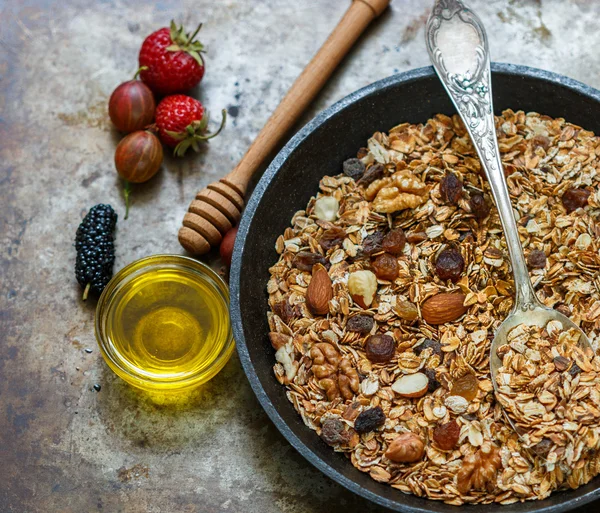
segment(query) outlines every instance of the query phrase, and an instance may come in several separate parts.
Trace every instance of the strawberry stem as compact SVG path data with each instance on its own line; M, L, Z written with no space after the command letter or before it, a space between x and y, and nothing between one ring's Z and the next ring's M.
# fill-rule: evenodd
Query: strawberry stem
M189 43L193 42L195 38L199 32L202 27L202 25L204 24L200 23L193 34L187 38Z
M202 140L208 140L218 135L222 131L225 126L226 122L226 118L227 114L226 109L222 109L222 120L220 125L217 131L213 133L206 136L199 136L198 138Z
M225 127L227 114L225 108L222 111L222 121L217 131L209 135L205 135L201 132L195 134L191 134L181 140L176 146L173 153L177 156L182 157L190 146L196 151L199 151L198 141L206 141L218 135L222 130ZM173 134L174 138L180 138L185 134L178 133ZM204 124L198 129L203 130L205 129L205 124ZM205 113L203 120L207 119L208 113Z
M138 78L139 74L143 71L145 71L149 69L148 66L141 66L136 72L134 75L134 80Z
M124 220L128 219L130 204L131 185L129 181L125 179L124 184L124 194L126 209Z

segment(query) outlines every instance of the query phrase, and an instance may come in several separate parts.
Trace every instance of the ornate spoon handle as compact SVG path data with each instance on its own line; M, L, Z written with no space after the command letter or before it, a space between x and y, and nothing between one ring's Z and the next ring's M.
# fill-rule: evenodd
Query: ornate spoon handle
M530 309L541 306L531 284L514 216L497 143L491 91L489 47L483 24L476 14L458 0L436 0L426 27L426 45L434 68L455 106L471 138L486 174L501 220L510 256L516 289L514 309Z

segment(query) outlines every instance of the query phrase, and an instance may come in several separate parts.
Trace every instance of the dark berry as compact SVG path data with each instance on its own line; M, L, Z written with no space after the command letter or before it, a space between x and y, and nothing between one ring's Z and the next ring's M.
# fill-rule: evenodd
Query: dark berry
M418 231L420 232L412 232L407 235L407 241L414 244L418 244L428 239L427 233L423 231Z
M527 258L527 263L530 268L535 269L541 269L545 268L546 264L546 256L544 252L540 250L532 250L529 254Z
M384 166L378 163L370 166L366 171L362 177L358 180L357 184L361 186L366 187L376 180L381 179L384 175Z
M554 306L554 309L558 311L567 317L570 317L571 313L570 308L564 303L559 303Z
M489 215L490 211L490 206L483 195L484 194L476 193L471 196L469 202L471 211L475 218L479 220L485 219Z
M439 381L437 380L436 375L435 369L427 368L426 368L421 371L429 378L428 390L430 393L433 392L438 389L441 385Z
M554 365L557 371L562 372L566 370L570 367L571 363L570 359L560 355L556 356L553 360Z
M77 281L85 288L83 298L86 299L89 292L97 295L101 293L112 277L113 265L115 260L113 232L116 226L117 215L110 205L99 204L91 208L77 229L75 244L77 252L75 271Z
M351 158L346 160L343 164L343 171L345 175L355 180L359 178L364 174L365 170L365 166L360 159L356 158Z
M405 246L406 242L406 237L403 230L400 228L396 228L387 233L384 237L382 243L382 249L387 252L391 254L396 256L401 255Z
M385 415L381 407L377 406L378 407L371 408L364 411L359 414L355 421L354 428L360 434L370 432L383 425L386 419Z
M346 329L351 332L355 332L363 334L366 334L370 332L375 322L372 316L362 314L358 314L349 318L346 325Z
M462 183L455 174L451 172L447 172L440 182L440 193L443 200L448 203L455 205L457 204L463 193L463 185Z
M574 362L568 372L573 378L582 372L582 369L575 363Z
M533 451L538 455L541 456L545 456L549 453L551 449L553 444L551 440L547 438L543 438L539 443L532 447Z
M427 349L431 349L433 355L442 356L441 344L439 341L426 338L420 345L414 347L413 350L419 357L422 352Z
M302 252L297 253L293 261L293 266L300 270L305 271L311 272L313 267L317 262L325 266L329 261L323 256L317 253L313 253L305 251L300 251Z
M393 281L398 277L400 269L397 258L387 253L379 254L372 263L373 270L378 279Z
M285 299L273 305L273 312L280 317L283 322L287 324L295 317L294 313L294 309L287 299Z
M438 256L435 263L435 271L437 276L444 281L449 280L456 283L461 277L465 263L460 250L454 245L443 250Z
M365 347L366 356L372 363L385 363L391 360L395 353L395 344L394 340L391 336L382 334L377 334L369 337L366 342Z
M345 429L345 424L340 420L336 418L328 418L322 422L322 426L321 437L328 445L333 446L340 444L344 444L348 442L351 434Z
M319 242L322 248L326 251L337 246L341 245L343 241L346 236L346 232L342 227L334 226L324 231L320 238Z
M580 208L584 207L588 204L588 200L591 193L589 190L581 188L571 188L564 193L562 197L562 202L564 206L568 213L570 213Z
M474 237L473 233L469 230L461 232L460 231L459 241L462 242L466 241L467 242L472 242L474 241Z
M382 250L382 246L384 238L384 233L380 231L377 231L364 238L362 243L363 249L363 254L369 256Z
M461 428L455 419L448 423L439 425L433 430L433 439L442 450L450 450L454 448L459 441Z

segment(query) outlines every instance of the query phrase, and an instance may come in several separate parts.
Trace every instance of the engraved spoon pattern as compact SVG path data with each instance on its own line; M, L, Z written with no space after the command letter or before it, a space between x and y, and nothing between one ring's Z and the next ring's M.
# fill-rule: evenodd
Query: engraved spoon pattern
M565 329L575 328L581 334L579 344L583 347L591 347L589 340L583 331L567 317L555 310L547 307L539 301L531 283L514 216L498 147L493 110L489 50L486 34L481 19L459 0L436 0L426 27L426 45L434 68L458 112L472 140L489 183L500 217L510 257L515 286L515 300L513 310L499 327L491 344L490 367L494 390L498 393L496 377L502 362L497 355L497 348L506 343L508 331L519 324L544 326L551 320L560 321ZM507 413L507 419L516 431L516 426Z

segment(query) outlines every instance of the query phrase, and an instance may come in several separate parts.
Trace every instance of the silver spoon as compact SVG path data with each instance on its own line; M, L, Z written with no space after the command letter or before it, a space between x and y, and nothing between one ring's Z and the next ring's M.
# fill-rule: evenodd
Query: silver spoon
M506 343L508 331L519 324L543 326L553 320L560 321L565 329L575 328L581 334L579 344L583 347L592 347L584 332L565 315L542 304L537 297L530 280L510 200L497 142L491 92L489 47L483 24L476 14L458 0L436 0L426 27L426 45L434 68L457 110L470 136L486 174L500 217L510 257L515 286L515 300L513 310L497 330L491 346L490 364L492 379L496 393L498 389L496 374L503 363L497 354L497 348ZM511 425L515 426L511 419L506 415Z

